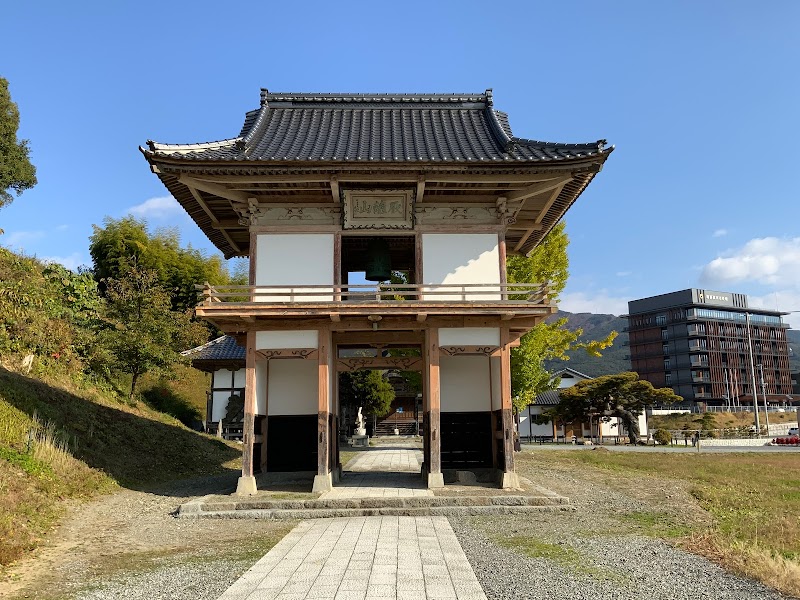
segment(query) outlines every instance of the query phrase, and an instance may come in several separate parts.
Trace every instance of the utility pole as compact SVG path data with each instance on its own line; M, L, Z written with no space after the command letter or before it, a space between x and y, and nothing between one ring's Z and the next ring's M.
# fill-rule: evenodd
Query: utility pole
M765 411L765 416L767 432L767 436L769 437L769 424L768 405L767 400L766 387L764 377L762 364L758 364L757 366L759 370L760 377L760 381L762 393L762 397L764 401Z
M753 404L755 419L756 434L760 437L760 423L758 409L756 387L756 381L754 360L750 327L750 313L746 312L747 339L748 341L749 356Z

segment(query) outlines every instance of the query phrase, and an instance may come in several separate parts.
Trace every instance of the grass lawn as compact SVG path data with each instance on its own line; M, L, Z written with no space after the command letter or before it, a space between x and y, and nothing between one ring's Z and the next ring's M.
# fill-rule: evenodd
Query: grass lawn
M625 479L641 475L682 482L701 507L713 516L713 525L705 531L694 531L680 538L683 546L714 559L742 574L756 578L793 595L800 595L800 457L797 453L775 454L738 453L734 454L705 454L572 451L568 452L548 452L546 461L567 466L572 465L607 472L616 478ZM679 527L662 526L646 529L661 537L669 537L682 533ZM609 484L613 485L614 478L609 478ZM524 457L522 464L530 459Z

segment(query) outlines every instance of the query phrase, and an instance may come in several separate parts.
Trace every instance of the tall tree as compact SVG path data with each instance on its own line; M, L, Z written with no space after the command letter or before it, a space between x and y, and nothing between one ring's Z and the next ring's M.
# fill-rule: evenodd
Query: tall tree
M17 105L12 101L8 87L8 81L0 76L0 208L12 202L13 198L9 190L13 190L18 196L25 190L33 187L37 182L35 168L29 159L28 140L17 140L17 134L19 126L19 113Z
M203 325L191 320L191 311L170 311L170 294L160 286L155 272L135 266L127 270L122 278L106 280L106 295L102 318L104 325L97 334L98 358L108 370L128 374L131 378L129 397L134 397L137 383L142 374L152 371L168 372L171 367L182 360L180 352L203 342L207 337L207 331Z
M362 406L364 414L371 414L379 417L387 414L395 397L395 392L385 373L381 371L364 369L340 374L339 395L341 403L355 407Z
M588 420L590 416L605 418L618 416L625 426L632 444L639 443L639 433L638 418L644 411L646 406L657 403L662 404L672 404L683 400L674 393L671 388L654 388L650 382L643 380L635 372L626 372L618 374L603 376L579 382L575 385L559 392L560 403L543 414L560 419L566 422Z
M94 231L90 239L90 252L93 261L95 277L99 280L122 278L132 263L154 272L159 283L170 291L172 309L179 310L194 307L197 302L196 284L207 282L217 285L226 285L234 280L238 283L247 283L242 273L236 272L232 279L220 255L206 256L201 251L190 247L181 247L178 231L166 229L150 234L145 221L129 216L120 219L106 218L103 227L94 226Z
M535 399L536 395L557 385L552 376L543 366L543 360L556 359L568 360L568 352L575 349L583 349L591 354L599 356L601 350L610 346L618 333L613 332L603 340L589 341L579 341L583 333L582 329L569 330L565 327L567 319L560 319L554 322L539 324L521 338L519 347L513 348L511 353L512 395L514 405L517 410L522 410ZM567 250L569 241L563 222L555 226L542 242L528 257L512 255L507 258L507 279L511 283L549 282L549 299L556 300L566 285L569 265Z

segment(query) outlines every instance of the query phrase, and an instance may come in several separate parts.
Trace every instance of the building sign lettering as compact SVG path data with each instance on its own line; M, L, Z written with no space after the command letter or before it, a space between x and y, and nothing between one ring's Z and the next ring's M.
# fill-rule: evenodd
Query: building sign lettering
M734 299L730 293L721 292L709 290L697 290L697 299L700 303L721 305L724 306L734 306Z
M345 210L343 228L348 229L413 229L412 212L413 190L344 190L344 197Z

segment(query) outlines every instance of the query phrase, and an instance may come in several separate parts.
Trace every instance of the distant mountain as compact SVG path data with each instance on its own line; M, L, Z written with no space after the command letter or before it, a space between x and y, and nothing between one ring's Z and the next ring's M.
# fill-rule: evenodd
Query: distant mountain
M583 333L580 340L585 341L603 339L612 331L617 331L618 335L613 345L602 352L602 357L592 357L583 350L577 350L571 353L568 361L557 360L545 362L545 368L552 372L563 368L569 367L587 375L594 377L607 374L612 374L631 370L630 361L627 357L629 353L628 334L622 331L627 325L627 320L610 314L574 313L561 311L548 318L548 322L567 317L567 327L572 330L583 329Z
M550 372L569 367L587 375L594 377L631 370L630 360L626 358L629 354L628 335L623 330L627 325L627 320L610 314L574 313L560 311L555 315L549 317L548 322L567 317L567 327L573 330L583 328L582 341L603 339L612 331L616 330L618 334L613 346L603 351L603 357L592 357L582 350L571 352L569 361L546 361L545 366ZM787 330L787 338L789 343L790 367L792 372L800 372L800 330Z
M796 372L800 371L800 330L787 330L787 338L789 347L790 361L790 368L791 372Z

